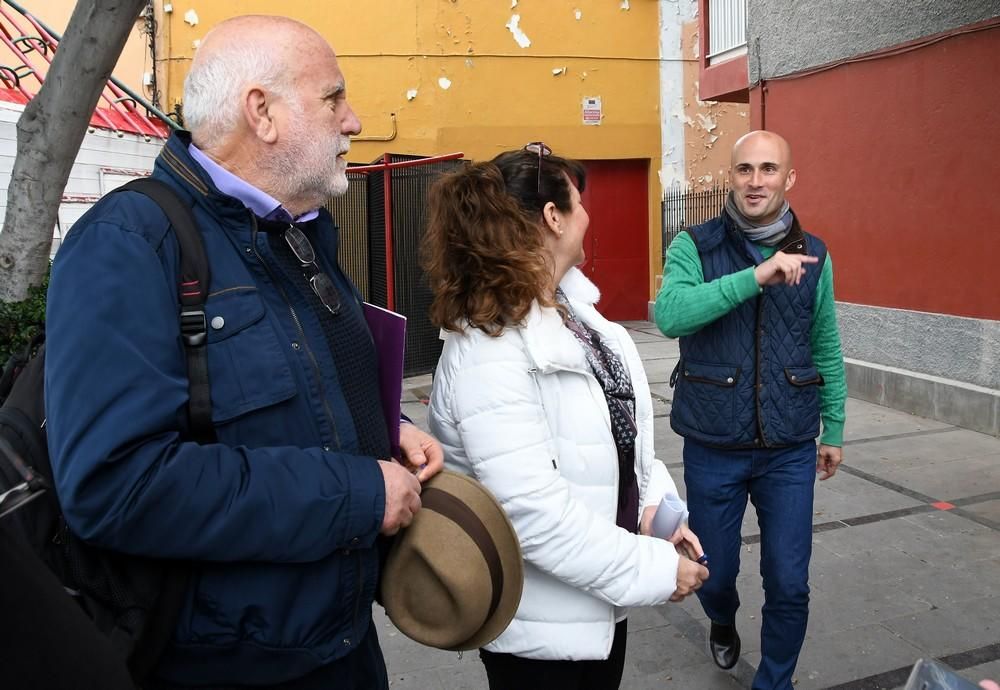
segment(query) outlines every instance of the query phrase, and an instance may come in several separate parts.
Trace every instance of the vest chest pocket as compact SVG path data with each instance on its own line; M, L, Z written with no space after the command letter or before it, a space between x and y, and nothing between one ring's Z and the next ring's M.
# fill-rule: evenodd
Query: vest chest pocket
M264 306L255 287L238 287L210 296L206 304L208 361L213 421L217 424L227 422L254 410L266 407L292 398L297 393L291 370L274 328L266 318Z
M786 378L791 385L795 387L816 386L821 386L826 384L822 376L815 367L808 366L806 367L787 367L784 369Z
M739 367L726 364L711 364L688 360L681 360L677 373L677 388L672 413L683 426L695 429L706 435L727 436L732 434L736 421L737 384L741 372Z

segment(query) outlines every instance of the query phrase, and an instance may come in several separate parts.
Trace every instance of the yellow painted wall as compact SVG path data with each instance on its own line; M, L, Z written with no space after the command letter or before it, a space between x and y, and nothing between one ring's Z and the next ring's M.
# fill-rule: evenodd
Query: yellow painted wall
M127 43L113 73L116 77L137 93L148 98L152 95L149 89L143 89L143 72L151 70L152 62L148 55L148 38L141 35L137 27L131 32ZM19 4L47 26L60 35L63 35L77 0L20 0ZM24 64L10 50L5 44L0 44L0 64L14 66ZM10 7L5 7L6 12L16 20L21 28L31 35L37 35L23 17ZM29 57L40 73L44 75L47 65L46 61L32 52ZM37 93L38 81L31 77L23 78L23 84L30 93ZM5 18L2 23L13 32L14 28Z
M351 160L366 163L386 152L432 155L463 151L471 159L483 159L534 140L544 140L559 154L580 159L649 159L649 279L659 272L660 192L657 176L660 148L657 2L632 0L627 11L618 0L520 0L512 10L512 0L287 0L280 4L267 0L181 0L172 2L172 12L161 16L160 53L170 58L163 63L167 110L182 99L182 82L199 39L219 20L239 14L280 12L311 25L327 37L336 50L347 79L349 98L365 125L361 140L352 145ZM582 125L582 99L591 96L601 96L604 114L601 126ZM532 43L523 49L506 26L514 14L520 15L519 27ZM390 112L397 116L397 136L392 142L362 141L366 137L391 135ZM448 89L440 87L442 77L451 81ZM417 91L411 101L406 95L411 88Z

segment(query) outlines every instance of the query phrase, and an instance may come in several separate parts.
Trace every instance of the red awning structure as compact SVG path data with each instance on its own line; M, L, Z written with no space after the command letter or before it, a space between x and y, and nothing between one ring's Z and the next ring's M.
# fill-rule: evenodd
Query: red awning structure
M116 109L97 107L90 123L91 127L164 139L168 136L170 129L167 125L156 119L143 118L135 119ZM0 101L24 105L31 98L15 88L0 88ZM6 81L0 77L0 82Z
M26 104L44 81L44 75L58 46L59 36L16 3L9 0L0 0L0 43L8 49L7 55L14 58L13 64L0 64L0 101ZM91 121L91 126L119 133L133 133L149 138L165 139L172 128L177 127L176 123L112 76L103 91Z

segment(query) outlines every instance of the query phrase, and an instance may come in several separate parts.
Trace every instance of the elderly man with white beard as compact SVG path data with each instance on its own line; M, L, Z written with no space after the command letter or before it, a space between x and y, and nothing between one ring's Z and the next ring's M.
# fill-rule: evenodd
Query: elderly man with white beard
M49 293L46 386L49 446L60 503L71 531L92 544L130 555L190 563L191 576L172 636L144 688L387 688L386 669L370 614L379 570L377 538L407 526L420 506L421 484L442 468L441 445L411 424L401 425L402 462L391 461L389 433L378 396L377 356L354 288L337 263L337 229L322 203L347 189L345 152L362 126L347 100L346 83L332 48L310 27L282 17L243 16L220 23L204 39L185 82L184 113L190 132L174 133L157 160L152 178L165 182L193 212L211 271L204 316L211 413L210 439L196 438L187 415L189 378L178 315L183 294L177 235L157 203L133 190L107 196L74 226L55 259Z

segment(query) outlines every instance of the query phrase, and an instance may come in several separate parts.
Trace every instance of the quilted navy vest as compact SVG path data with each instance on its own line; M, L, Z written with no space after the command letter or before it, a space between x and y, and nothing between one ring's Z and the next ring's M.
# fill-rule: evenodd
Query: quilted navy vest
M820 262L810 265L798 286L768 286L757 298L747 300L726 315L689 336L679 338L681 358L670 380L675 387L670 426L680 435L708 445L726 448L781 447L817 438L820 430L820 410L818 388L824 381L812 362L810 336L818 281L828 252L822 240L803 231L795 218L791 231L778 248L784 252L816 255ZM763 259L724 212L719 218L689 229L700 254L705 283L759 264Z

